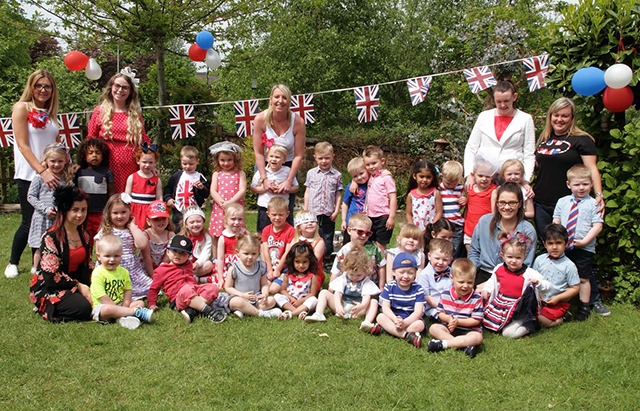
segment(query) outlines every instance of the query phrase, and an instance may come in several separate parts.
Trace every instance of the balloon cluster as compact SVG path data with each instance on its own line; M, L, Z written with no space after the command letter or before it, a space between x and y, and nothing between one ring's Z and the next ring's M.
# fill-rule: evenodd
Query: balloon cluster
M208 67L215 70L221 65L221 60L220 56L212 47L214 43L214 38L212 34L206 30L202 30L197 34L195 43L191 45L188 51L188 54L191 60L195 62L200 62L204 61Z
M66 54L64 58L64 62L67 68L72 71L78 71L84 69L86 77L91 80L98 80L102 75L102 71L96 60L94 58L90 58L85 54L81 52L77 51L71 51Z
M603 104L610 112L623 112L633 104L634 100L633 90L627 85L632 81L633 73L630 67L624 64L614 64L605 71L595 67L582 68L575 73L572 78L572 86L575 92L583 96L589 96L594 95L604 90L603 97Z

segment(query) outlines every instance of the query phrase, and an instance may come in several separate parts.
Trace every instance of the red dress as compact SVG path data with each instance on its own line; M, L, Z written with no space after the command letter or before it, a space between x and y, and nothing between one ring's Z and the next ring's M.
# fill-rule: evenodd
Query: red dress
M132 196L131 209L131 215L135 218L135 222L138 227L143 228L146 220L149 204L156 199L156 192L159 180L157 176L147 178L140 176L138 172L132 174L133 178L131 198Z
M113 172L115 179L115 192L118 193L124 192L128 176L136 172L139 168L135 160L135 152L138 146L127 144L126 138L128 127L128 113L124 112L113 112L112 119L111 138L106 138L103 134L101 112L101 106L97 106L93 112L88 127L88 133L87 138L103 138L109 147L110 151L110 156L109 167ZM142 133L142 142L150 143L150 139L147 135L143 124Z

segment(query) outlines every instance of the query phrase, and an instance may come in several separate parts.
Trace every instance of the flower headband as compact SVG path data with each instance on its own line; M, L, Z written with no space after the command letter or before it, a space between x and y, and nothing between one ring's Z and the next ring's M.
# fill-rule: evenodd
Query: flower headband
M141 149L143 153L147 154L150 152L154 153L157 152L158 152L158 145L154 144L149 145L147 142L143 142L141 146Z
M226 141L222 141L224 142L219 142L209 147L209 151L212 156L221 152L243 153L241 147L234 143Z
M135 70L133 70L128 66L123 68L120 72L121 74L125 75L131 79L137 89L140 80L136 78Z
M501 247L508 242L512 240L514 240L519 244L524 244L527 249L531 246L532 240L527 236L523 233L519 232L515 232L511 234L502 238L499 242L500 246Z
M53 194L54 204L57 210L62 211L66 211L70 210L73 204L79 193L79 188L74 185L67 185L69 186L60 187L56 188Z

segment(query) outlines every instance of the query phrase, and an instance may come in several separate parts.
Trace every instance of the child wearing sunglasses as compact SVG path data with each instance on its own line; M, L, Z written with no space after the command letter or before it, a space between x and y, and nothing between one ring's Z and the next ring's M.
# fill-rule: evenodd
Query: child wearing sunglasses
M341 266L345 256L352 250L359 249L363 249L370 259L371 264L367 274L374 283L381 289L384 287L386 276L386 261L383 251L374 243L369 241L372 234L371 230L372 224L371 220L368 216L358 213L350 217L347 230L350 236L350 241L343 246L338 252L334 261L331 271L331 281L335 280L344 271Z

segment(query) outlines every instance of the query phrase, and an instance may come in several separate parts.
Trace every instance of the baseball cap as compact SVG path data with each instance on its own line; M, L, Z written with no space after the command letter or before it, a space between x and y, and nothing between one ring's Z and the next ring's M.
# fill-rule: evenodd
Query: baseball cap
M169 218L169 214L165 202L160 200L157 200L152 202L149 206L148 211L148 218L152 219L157 218Z
M392 269L395 270L401 268L406 268L411 267L417 269L417 264L416 260L413 255L405 252L401 252L396 256L394 260Z
M174 235L171 239L167 249L187 252L188 254L192 254L193 244L191 240L187 237L182 235Z

